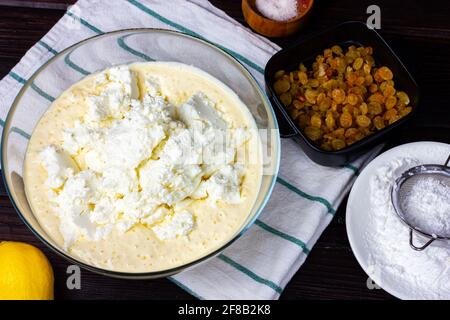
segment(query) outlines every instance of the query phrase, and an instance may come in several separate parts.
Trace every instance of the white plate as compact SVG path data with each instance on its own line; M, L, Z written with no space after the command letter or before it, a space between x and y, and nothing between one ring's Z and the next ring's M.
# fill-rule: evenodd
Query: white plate
M382 284L383 289L395 296L401 299L423 299L424 295L417 295L415 292L422 289L412 290L403 284L401 280L395 277L381 268L374 273L369 270L369 255L372 249L366 240L364 235L373 231L374 225L372 222L370 203L370 180L376 173L377 168L386 164L396 158L405 156L417 159L423 164L443 164L450 153L450 145L448 144L433 142L416 142L399 146L389 150L380 155L371 162L367 166L361 173L357 179L350 193L346 210L346 224L347 232L351 247L356 258L361 266L367 274L371 274L371 279L378 284Z

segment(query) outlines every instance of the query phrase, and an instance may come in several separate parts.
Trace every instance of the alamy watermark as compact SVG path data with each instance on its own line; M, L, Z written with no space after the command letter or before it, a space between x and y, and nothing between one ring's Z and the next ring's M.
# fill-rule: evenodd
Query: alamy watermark
M79 266L75 265L69 265L66 270L66 274L68 274L68 277L66 281L66 287L70 290L80 290L81 288L81 270Z
M373 278L380 279L381 272L379 267L375 265L369 265L367 272L367 273L371 276L367 278L366 285L369 290L380 289L382 288L373 280Z
M61 21L62 24L69 30L79 30L83 27L81 23L80 24L81 10L78 5L72 5L67 8L66 16Z
M366 12L366 13L371 15L366 19L366 24L369 29L381 29L381 10L379 6L377 5L371 5L367 7Z

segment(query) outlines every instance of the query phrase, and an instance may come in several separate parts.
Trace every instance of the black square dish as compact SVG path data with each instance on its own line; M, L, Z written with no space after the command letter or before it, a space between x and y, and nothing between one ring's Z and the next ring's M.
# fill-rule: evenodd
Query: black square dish
M281 136L295 139L310 158L317 163L326 166L341 166L355 159L386 139L414 115L418 107L419 101L419 89L415 81L403 64L389 46L375 30L371 30L363 22L346 22L291 46L276 53L268 62L265 69L265 78L268 95L275 108L280 127ZM299 62L309 67L317 55L322 53L324 49L329 48L335 45L346 47L351 45L362 46L371 46L373 50L373 56L377 65L383 65L389 67L394 75L395 87L399 90L404 91L409 95L412 111L406 116L378 131L338 151L325 151L308 139L290 116L273 89L275 79L274 75L279 70L293 70L298 68Z

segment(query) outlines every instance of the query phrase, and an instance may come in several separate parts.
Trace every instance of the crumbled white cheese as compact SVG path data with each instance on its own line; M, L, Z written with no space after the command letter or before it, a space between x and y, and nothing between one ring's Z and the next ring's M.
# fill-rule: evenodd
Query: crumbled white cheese
M161 94L161 88L159 83L157 79L153 77L149 76L145 81L145 88L146 92L145 93L151 96L157 96Z
M51 145L44 148L40 153L39 157L42 164L45 169L46 169L48 177L46 181L46 185L50 188L55 189L61 187L66 180L73 175L76 171L76 164L66 153L54 146Z
M152 229L158 237L159 239L164 240L169 239L173 239L179 236L187 235L194 226L194 219L192 214L188 211L183 211L179 212L175 212L173 216L166 216L165 220L161 223L157 225L152 227Z
M217 171L207 180L202 182L198 189L193 193L193 198L198 199L206 198L214 203L220 200L230 204L235 204L242 201L241 197L240 186L241 182L240 169L233 165L226 165Z
M100 78L107 80L103 83L99 83L103 93L97 96L91 96L87 97L88 110L85 117L85 121L90 122L98 122L106 119L110 117L121 117L129 108L131 103L131 99L137 99L139 95L139 91L137 85L137 79L126 66L117 66L109 69L103 72L104 76Z
M202 177L202 171L200 165L176 165L162 161L161 160L150 160L140 171L140 182L142 189L142 193L163 203L171 205L182 200L192 194L199 184Z
M88 171L82 171L67 179L67 180L59 194L54 198L55 210L61 221L60 226L60 230L63 236L65 248L69 248L75 241L82 237L93 240L98 240L102 239L110 233L113 227L113 224L100 225L95 223L90 212L91 200L94 195L96 188L96 178L93 172ZM110 219L114 219L113 212L109 212Z
M152 151L165 137L164 126L151 123L147 117L146 117L137 110L133 109L122 119L115 121L113 125L108 130L105 135L105 143L102 147L104 148L103 154L106 166L116 166L120 168L137 168L141 162L151 156Z
M160 206L154 210L151 214L141 219L142 223L148 226L151 226L157 223L162 222L163 219L170 214L170 210L166 207L164 206Z
M206 126L221 130L227 129L227 125L225 121L221 118L218 112L214 107L212 102L202 93L197 93L190 98L186 103L180 106L178 111L180 120L184 122L188 127L193 128Z
M214 103L202 93L196 94L179 106L172 106L162 94L160 86L156 78L141 79L144 83L143 93L138 91L137 77L125 65L109 69L99 74L96 79L97 95L87 96L87 113L70 128L65 129L62 136L62 150L50 145L41 152L41 162L48 174L47 186L61 189L52 196L56 214L62 219L60 229L67 249L80 238L91 240L103 239L114 229L120 232L125 232L138 223L150 227L161 240L170 239L188 234L194 227L194 213L190 212L188 206L195 199L208 198L214 204L218 201L233 204L241 201L240 188L242 177L240 170L234 163L237 148L248 139L247 129L230 130L230 126L216 109Z

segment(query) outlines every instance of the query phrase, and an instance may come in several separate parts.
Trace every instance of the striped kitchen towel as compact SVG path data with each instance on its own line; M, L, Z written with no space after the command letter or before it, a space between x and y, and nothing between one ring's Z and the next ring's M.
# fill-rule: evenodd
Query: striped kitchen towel
M349 189L360 168L370 159L370 154L342 168L330 168L317 165L308 159L297 144L288 139L282 141L281 167L275 188L269 202L255 224L237 241L218 256L194 268L171 277L174 282L197 298L204 299L277 299L293 275L297 272L320 235L333 217L339 204ZM0 124L4 127L4 120L15 97L23 85L42 64L65 48L86 38L114 30L145 27L164 28L179 31L205 39L218 45L243 63L264 89L264 67L269 58L280 48L265 38L255 34L228 16L205 0L114 0L110 1L80 0L70 8L60 21L39 41L29 50L23 58L0 83ZM31 88L36 92L36 99L55 100L51 93L51 83L32 83ZM118 42L117 48L135 57L137 61L145 59L144 55L124 42ZM82 61L69 60L65 61L71 69L83 75L88 74ZM13 128L25 142L30 135L19 127Z

